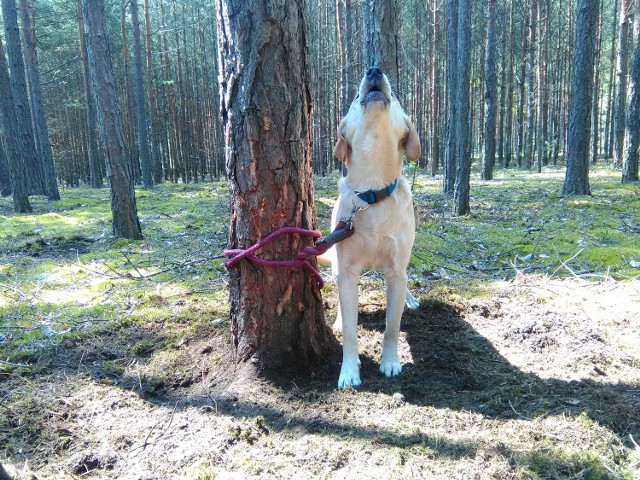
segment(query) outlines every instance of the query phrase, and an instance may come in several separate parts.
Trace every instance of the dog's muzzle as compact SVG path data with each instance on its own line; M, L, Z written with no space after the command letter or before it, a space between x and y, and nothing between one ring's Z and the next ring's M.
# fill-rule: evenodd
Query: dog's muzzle
M366 93L361 101L361 105L365 108L375 105L381 106L385 108L389 105L390 101L388 97L383 91L388 90L388 85L386 85L386 80L380 67L374 65L374 66L368 68L365 77L365 91Z

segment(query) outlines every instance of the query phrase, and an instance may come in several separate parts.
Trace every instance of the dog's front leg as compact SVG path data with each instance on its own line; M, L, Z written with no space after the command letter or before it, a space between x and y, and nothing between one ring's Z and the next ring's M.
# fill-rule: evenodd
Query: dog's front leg
M384 334L382 358L380 371L388 377L399 375L402 369L398 355L398 343L401 318L404 307L407 282L407 277L406 272L390 271L386 273L387 291L386 329Z
M338 384L338 388L344 388L348 386L358 387L361 383L359 371L360 363L358 352L357 323L358 317L358 288L357 283L358 275L347 270L338 274L337 279L339 295L339 305L342 324L343 348L343 359Z

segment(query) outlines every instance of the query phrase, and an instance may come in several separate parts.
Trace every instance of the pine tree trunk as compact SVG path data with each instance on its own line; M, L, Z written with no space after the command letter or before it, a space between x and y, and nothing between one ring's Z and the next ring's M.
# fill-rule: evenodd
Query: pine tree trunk
M466 215L470 213L470 172L471 156L470 147L471 143L470 112L470 99L469 95L471 62L470 56L471 28L471 9L470 0L459 0L458 5L457 72L457 103L456 107L457 113L457 127L456 131L457 143L457 159L453 209L454 215Z
M23 157L20 154L20 149L16 114L7 62L3 43L0 37L0 92L4 92L0 97L0 122L2 126L2 131L6 156L8 159L8 166L11 171L11 176L13 191L13 202L14 210L18 213L27 213L32 211L28 196L28 186L26 176L26 168Z
M521 34L521 47L519 85L519 99L517 115L518 132L517 155L517 166L520 168L523 162L525 145L524 108L526 101L525 93L526 91L526 83L525 78L527 70L527 37L526 33L528 26L527 15L524 11L529 12L528 11L523 4L523 14Z
M77 10L79 30L79 39L80 53L83 71L83 80L84 90L87 108L86 122L89 176L89 185L93 188L102 188L103 184L102 169L100 163L100 159L98 146L95 102L92 89L87 56L86 36L83 24L81 0L77 0Z
M612 136L611 136L613 121L612 108L613 110L613 85L615 82L615 69L616 49L615 49L617 33L617 18L618 0L614 0L613 22L611 40L610 59L610 66L608 83L607 106L604 134L604 158L607 159L611 158L613 154Z
M504 141L505 145L504 162L504 168L508 168L512 162L513 128L513 75L514 27L514 0L510 0L509 27L509 44L507 53L508 57L507 76L506 111L505 128Z
M434 54L431 59L432 64L431 97L432 110L431 139L432 137L431 145L432 149L431 160L431 176L435 175L440 164L440 137L439 124L440 120L441 90L440 67L438 55L439 49L439 41L440 37L438 19L438 7L437 2L432 5L433 13L433 22L432 45Z
M578 15L576 21L576 37L574 71L571 96L567 153L567 167L563 191L563 195L590 195L589 180L590 117L592 102L593 88L596 32L599 13L599 2L591 0L579 0Z
M0 196L6 197L11 195L13 191L11 176L11 171L6 155L3 143L0 137ZM0 112L0 125L1 123L2 114Z
M631 8L632 0L622 0L621 3L619 33L617 50L616 71L616 78L614 98L613 129L613 153L614 159L613 163L615 168L621 168L622 162L624 144L626 103L627 93L628 60L629 56L629 38L631 27Z
M21 157L26 169L27 180L30 194L46 194L43 165L38 157L32 127L32 120L21 44L17 20L17 13L15 0L1 0L3 21L8 59L10 67L10 74L14 105L16 110L18 143Z
M599 94L600 74L600 58L602 42L602 33L603 19L604 15L601 15L598 23L597 30L594 80L593 102L591 114L591 163L596 165L598 154L599 130L599 115L600 111L599 104L600 98ZM600 11L603 11L603 0L600 0Z
M524 156L524 167L528 170L532 169L532 164L534 141L534 134L536 106L535 60L537 45L536 31L537 27L538 0L531 0L528 2L529 8L528 40L527 57L527 121L526 138Z
M316 225L311 165L311 101L308 84L302 0L288 2L224 0L218 3L218 39L220 82L221 113L225 132L227 174L232 197L229 239L230 248L248 248L280 227L291 226L313 229ZM229 274L233 351L238 362L250 361L258 368L308 365L323 356L330 338L324 319L321 296L316 282L299 269L271 269L242 260ZM265 248L260 256L277 259L291 258L311 242L307 237L286 236Z
M154 85L154 74L152 58L152 49L151 28L149 10L149 0L144 0L145 34L145 49L146 71L147 93L148 108L151 131L151 162L153 174L153 182L157 184L162 182L162 165L160 147L161 141L162 143L156 104L157 91Z
M482 179L490 181L493 177L493 169L495 160L496 148L496 115L497 111L496 104L497 85L496 62L496 0L489 0L487 12L486 58L485 59L485 98L484 135L482 165Z
M629 96L627 105L626 120L626 126L622 172L622 182L625 183L638 180L638 150L640 146L640 0L636 0L634 11L633 40L633 49L631 67L631 73L629 81Z
M153 186L153 180L152 161L149 146L149 135L148 137L149 125L147 111L147 97L145 91L146 84L143 69L143 61L142 44L137 0L129 0L130 6L131 20L133 28L134 48L135 96L138 149L141 166L143 183L145 188L149 188Z
M43 168L45 190L49 200L56 200L60 199L51 143L50 142L46 114L40 81L39 70L33 29L32 28L28 0L20 0L20 6L24 47L24 57L33 109L33 124Z
M138 219L132 169L127 160L119 106L114 79L104 15L104 0L81 0L84 26L87 37L87 47L89 68L96 104L96 108L101 134L107 157L107 172L111 193L111 206L113 221L113 233L115 237L122 237L130 239L142 239L140 224Z
M376 65L380 66L390 80L392 88L401 98L400 69L399 20L399 6L396 0L367 0L365 5L364 24L365 53L367 66Z
M447 0L447 7L447 114L446 133L445 160L443 182L443 193L450 195L454 193L457 159L457 127L458 123L457 100L458 76L458 48L457 44L458 40L458 4L459 0Z

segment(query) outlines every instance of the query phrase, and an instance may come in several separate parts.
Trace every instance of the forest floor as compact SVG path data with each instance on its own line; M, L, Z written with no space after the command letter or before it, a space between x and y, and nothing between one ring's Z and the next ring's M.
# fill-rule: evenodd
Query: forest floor
M133 242L111 239L108 190L69 189L58 203L36 198L32 215L12 215L10 199L0 199L0 460L9 478L228 479L298 478L339 479L633 479L640 475L640 185L622 185L616 172L601 169L591 173L592 197L561 198L563 171L550 168L541 174L502 170L493 182L472 181L472 216L452 218L450 200L440 194L440 179L416 174L414 189L418 229L409 287L421 299L421 308L404 313L400 349L404 369L400 376L389 380L378 373L385 306L382 277L370 271L360 280L360 338L363 386L338 391L339 351L325 369L295 376L279 374L243 382L230 359L227 289L221 254L226 242L228 194L224 183L165 185L136 192L145 241ZM316 191L320 227L327 232L337 178L317 178ZM336 312L336 288L330 281L323 292L328 325Z

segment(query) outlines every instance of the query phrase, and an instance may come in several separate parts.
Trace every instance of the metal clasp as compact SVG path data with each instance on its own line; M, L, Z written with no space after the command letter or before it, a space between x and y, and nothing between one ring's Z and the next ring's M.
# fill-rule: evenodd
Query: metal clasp
M343 221L349 224L350 224L354 223L352 221L356 214L361 211L366 210L370 206L367 202L363 205L359 205L356 203L357 199L357 196L354 196L352 200L352 209L350 215L347 217L343 217L342 220Z

